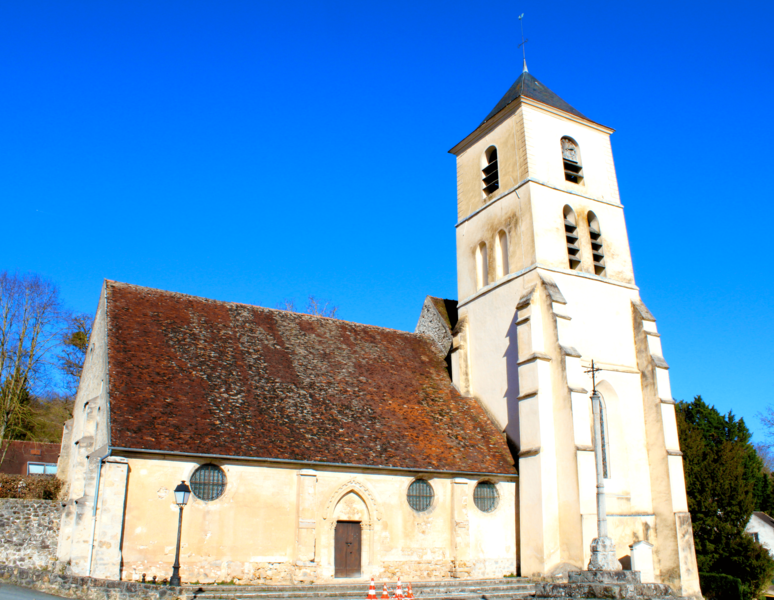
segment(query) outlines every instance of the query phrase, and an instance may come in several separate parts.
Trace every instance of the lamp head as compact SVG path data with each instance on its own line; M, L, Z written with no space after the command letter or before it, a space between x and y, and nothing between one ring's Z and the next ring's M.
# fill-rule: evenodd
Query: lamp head
M181 481L181 483L175 488L174 493L175 497L175 501L178 506L182 507L186 505L191 491L189 487L185 481Z

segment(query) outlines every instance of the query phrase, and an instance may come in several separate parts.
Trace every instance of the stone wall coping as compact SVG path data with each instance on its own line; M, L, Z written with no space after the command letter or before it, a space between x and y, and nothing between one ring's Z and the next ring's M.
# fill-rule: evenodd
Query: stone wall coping
M0 504L6 503L11 504L17 503L18 504L26 504L41 505L50 506L55 504L59 505L63 504L59 500L37 499L15 498L0 498Z
M64 597L85 600L190 600L195 594L194 590L164 585L145 584L137 582L108 580L89 577L60 574L50 571L45 571L0 565L0 581L10 584Z

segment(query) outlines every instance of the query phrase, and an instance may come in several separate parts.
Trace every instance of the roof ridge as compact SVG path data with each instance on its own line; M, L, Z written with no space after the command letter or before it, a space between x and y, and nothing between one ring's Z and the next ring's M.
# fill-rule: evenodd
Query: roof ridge
M333 317L329 317L262 306L248 303L214 299L201 296L146 286L114 280L105 279L106 284L149 290L154 292L158 292L174 296L189 298L216 304L228 304L238 306L242 306L291 315L297 315L301 317L315 319L322 319L332 321L336 321L360 327L371 328L384 331L389 331L414 337L425 338L419 334L409 331L346 320Z

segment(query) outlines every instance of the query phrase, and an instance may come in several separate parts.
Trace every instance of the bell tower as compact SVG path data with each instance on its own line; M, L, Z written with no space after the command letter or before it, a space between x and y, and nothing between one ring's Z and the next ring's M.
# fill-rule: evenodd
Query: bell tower
M592 359L602 370L597 388L602 397L605 485L610 529L621 563L643 572L643 581L670 583L683 596L701 596L668 372L654 318L642 302L634 278L625 221L619 195L610 139L613 129L593 121L565 102L529 73L526 68L481 124L450 151L457 159L457 224L458 314L451 354L453 380L462 391L478 399L518 451L520 544L519 559L522 575L548 575L586 568L596 531L595 466L588 368Z

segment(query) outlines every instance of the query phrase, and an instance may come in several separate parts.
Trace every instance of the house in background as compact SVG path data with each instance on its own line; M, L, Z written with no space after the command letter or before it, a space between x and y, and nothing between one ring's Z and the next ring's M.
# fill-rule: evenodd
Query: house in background
M0 465L0 473L23 475L41 474L54 475L57 471L57 464L61 446L57 443L47 443L28 441L10 441L4 457Z
M752 515L744 531L757 542L764 546L771 556L774 557L774 519L764 512L756 511ZM767 598L774 598L774 585L770 585L768 589L763 595Z
M745 529L746 533L752 536L755 541L763 545L768 551L771 556L774 557L774 519L763 512L755 511L751 517Z

